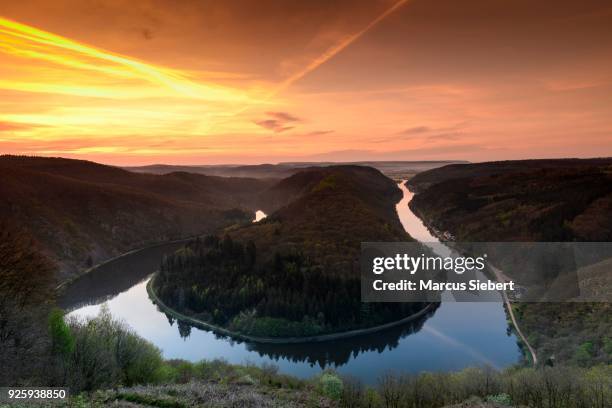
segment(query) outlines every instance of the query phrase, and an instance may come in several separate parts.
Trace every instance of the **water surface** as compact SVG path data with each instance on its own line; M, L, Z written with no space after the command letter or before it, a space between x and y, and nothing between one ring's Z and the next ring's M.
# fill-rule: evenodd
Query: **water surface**
M204 359L223 358L233 363L273 363L279 366L280 371L301 377L308 377L320 372L321 368L332 367L342 373L350 374L368 383L373 383L388 370L413 372L458 370L468 366L487 364L500 369L518 361L520 354L514 335L508 335L506 317L501 303L468 303L442 302L437 309L416 321L384 331L354 338L321 343L278 345L241 342L175 321L157 309L148 297L146 287L150 274L156 270L163 255L174 251L181 244L169 244L132 254L108 263L80 279L69 287L60 302L63 307L70 311L69 315L82 318L96 315L105 302L113 315L123 320L139 334L160 348L165 358L178 358L194 361ZM413 195L400 183L404 196L397 206L398 215L404 227L411 236L423 242L437 242L418 218L412 213L407 204Z

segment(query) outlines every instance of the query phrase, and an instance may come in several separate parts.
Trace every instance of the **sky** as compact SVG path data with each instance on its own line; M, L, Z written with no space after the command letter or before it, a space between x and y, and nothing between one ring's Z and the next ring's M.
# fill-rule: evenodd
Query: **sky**
M461 160L480 161L556 157L612 157L612 5L609 1L441 0L252 0L175 0L0 0L0 153L71 157L118 165L254 163L290 161L421 160Z

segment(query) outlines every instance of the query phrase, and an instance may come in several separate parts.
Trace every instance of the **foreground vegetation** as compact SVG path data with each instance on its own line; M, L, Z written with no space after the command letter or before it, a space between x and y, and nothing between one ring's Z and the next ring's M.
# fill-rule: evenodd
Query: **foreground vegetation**
M425 408L442 407L464 402L471 404L479 401L491 404L479 406L521 406L555 408L606 408L612 400L612 365L600 365L588 369L577 367L511 368L500 372L486 367L468 369L453 373L387 374L378 379L376 384L366 385L354 378L342 376L333 371L327 370L312 378L305 380L279 373L275 365L256 366L252 364L234 365L222 360L191 362L179 360L164 360L159 349L137 335L103 308L97 317L84 320L72 318L64 320L61 311L55 310L49 318L49 329L53 359L38 380L50 385L70 387L72 395L70 401L59 404L83 407L117 405L122 406L187 407L195 406L218 407L374 407L388 408L413 407Z
M612 400L612 374L610 366L589 369L563 368L547 368L536 370L531 368L515 369L497 372L483 368L471 368L455 373L425 373L418 375L404 375L390 374L383 376L374 386L367 386L353 379L341 376L329 370L307 380L302 380L278 374L274 367L237 366L216 360L196 363L178 362L171 363L179 374L179 378L159 385L142 385L80 394L72 398L71 403L76 406L107 406L112 404L135 403L139 406L168 407L308 407L383 408L431 408L457 406L470 407L607 408Z

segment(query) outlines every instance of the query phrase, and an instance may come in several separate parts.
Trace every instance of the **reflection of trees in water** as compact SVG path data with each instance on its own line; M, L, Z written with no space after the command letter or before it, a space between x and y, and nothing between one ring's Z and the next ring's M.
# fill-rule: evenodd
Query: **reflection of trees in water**
M168 320L170 326L173 326L175 319L174 317L167 313L160 310L159 305L157 308L158 312L159 311L163 313L165 313L164 314Z
M137 252L106 263L77 279L65 288L58 302L59 306L66 310L71 311L85 306L103 303L126 291L146 278L153 272L158 270L163 256L173 252L182 247L185 243L170 243L144 249Z
M192 326L189 324L178 319L177 324L179 333L181 338L185 339L189 337L191 333Z
M422 316L410 322L378 332L331 341L294 344L275 344L246 342L246 348L250 351L255 351L261 356L269 357L274 360L285 359L294 362L307 362L312 366L316 364L323 368L330 366L340 366L346 364L351 357L356 357L360 354L371 351L383 352L387 349L391 350L398 347L400 340L409 335L420 331L427 320L434 315L439 306L439 302ZM216 338L240 344L242 341L215 334ZM182 325L189 325L178 320L178 329L182 338L184 331Z
M346 364L351 357L355 358L362 353L373 351L381 353L387 349L391 350L398 347L400 339L421 330L424 324L435 312L439 306L438 304L424 315L410 322L383 331L334 341L302 344L289 344L281 345L249 343L246 348L276 360L283 358L293 362L306 362L312 365L316 364L323 368L330 366L338 366Z
M59 301L60 306L67 310L74 310L84 306L104 303L146 279L154 271L158 269L163 255L173 252L183 245L179 242L145 249L102 265L66 287ZM247 343L247 349L276 360L284 358L294 362L307 362L312 365L317 364L322 367L343 365L352 357L370 351L382 352L386 349L395 349L401 339L420 330L426 320L434 314L438 305L419 318L411 322L379 332L340 340L316 343L294 344L269 344ZM177 321L177 328L182 338L188 338L192 330L190 324ZM226 336L216 335L226 341L241 343L242 341L230 339ZM166 315L171 327L176 319Z

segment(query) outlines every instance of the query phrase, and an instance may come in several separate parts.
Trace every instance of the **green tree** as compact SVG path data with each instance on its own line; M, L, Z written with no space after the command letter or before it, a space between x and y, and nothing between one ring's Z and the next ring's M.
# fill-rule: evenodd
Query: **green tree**
M66 359L74 350L75 342L70 330L64 319L64 314L62 310L57 308L53 308L49 316L49 328L51 339L53 352Z

